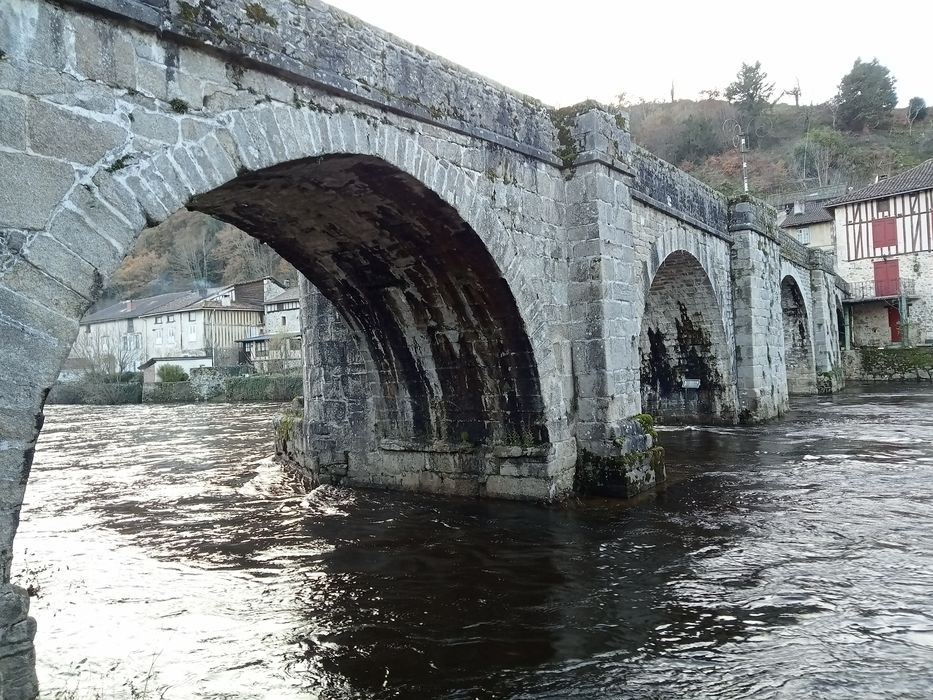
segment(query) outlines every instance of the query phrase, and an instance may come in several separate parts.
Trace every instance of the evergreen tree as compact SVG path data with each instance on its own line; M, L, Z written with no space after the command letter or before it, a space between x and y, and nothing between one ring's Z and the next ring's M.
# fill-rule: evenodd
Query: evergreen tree
M896 80L890 75L890 71L875 59L870 62L863 62L857 58L852 70L841 81L836 99L838 125L842 128L854 132L878 128L888 123L892 112L897 103L897 95L894 87Z
M767 74L762 70L760 62L756 61L754 65L743 63L734 81L725 89L725 97L730 103L734 104L738 112L740 124L747 135L749 146L756 145L760 117L771 107L770 98L776 84L767 82Z

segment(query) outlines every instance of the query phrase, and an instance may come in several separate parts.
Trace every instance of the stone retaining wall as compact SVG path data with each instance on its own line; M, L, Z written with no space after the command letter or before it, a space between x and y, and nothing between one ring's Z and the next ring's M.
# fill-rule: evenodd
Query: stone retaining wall
M933 381L933 346L919 346L908 348L859 348L843 351L845 379L851 381Z

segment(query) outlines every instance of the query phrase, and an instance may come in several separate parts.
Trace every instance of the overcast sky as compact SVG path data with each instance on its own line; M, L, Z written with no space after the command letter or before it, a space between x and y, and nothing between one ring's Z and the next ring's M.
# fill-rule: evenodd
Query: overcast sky
M676 98L697 98L701 89L723 89L733 79L742 62L760 61L779 91L800 83L803 103L828 101L834 94L839 81L860 55L865 61L877 57L897 79L896 88L901 106L916 94L933 104L933 52L929 49L933 27L933 2L905 1L866 6L871 12L860 11L860 1L786 0L767 3L767 14L759 2L648 0L633 3L622 0L534 0L331 0L330 4L519 91L560 107L591 98L610 103L622 91L632 99L669 99L673 82Z

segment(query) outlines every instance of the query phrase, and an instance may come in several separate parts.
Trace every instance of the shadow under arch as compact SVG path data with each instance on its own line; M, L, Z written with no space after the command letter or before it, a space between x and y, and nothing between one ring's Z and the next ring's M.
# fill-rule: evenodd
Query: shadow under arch
M815 358L810 327L810 318L802 292L796 280L790 275L785 275L781 282L781 305L783 321L784 351L788 391L789 394L815 394L817 389L816 380Z
M736 423L737 403L732 360L718 302L709 277L699 260L692 254L683 250L674 250L661 262L646 294L639 341L642 410L665 422ZM699 381L699 388L691 388L688 380Z
M512 291L485 244L454 208L414 177L375 156L341 154L299 159L241 175L215 189L193 198L188 206L230 223L268 244L293 265L332 302L353 331L370 375L376 436L429 444L439 442L479 445L514 442L541 444L549 441L534 353Z

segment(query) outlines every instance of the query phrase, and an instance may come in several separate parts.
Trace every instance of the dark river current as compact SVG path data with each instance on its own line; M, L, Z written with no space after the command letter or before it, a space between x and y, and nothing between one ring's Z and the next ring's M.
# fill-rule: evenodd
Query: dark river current
M31 612L39 621L37 647L44 697L256 698L933 698L933 390L919 387L854 390L833 398L798 399L787 418L755 428L691 428L662 431L672 482L664 493L634 503L588 502L555 507L324 488L302 494L270 459L272 405L50 407L35 462L17 542L15 578L40 587Z

